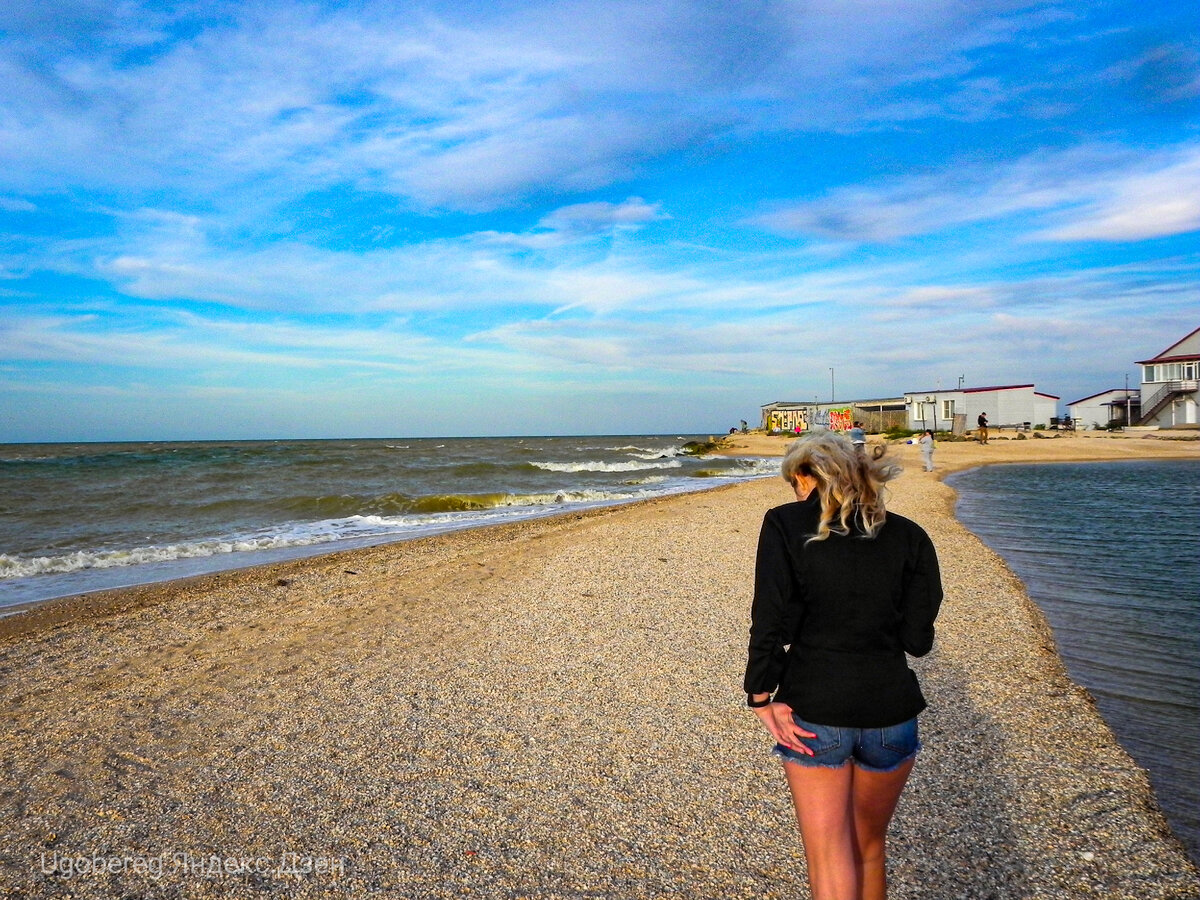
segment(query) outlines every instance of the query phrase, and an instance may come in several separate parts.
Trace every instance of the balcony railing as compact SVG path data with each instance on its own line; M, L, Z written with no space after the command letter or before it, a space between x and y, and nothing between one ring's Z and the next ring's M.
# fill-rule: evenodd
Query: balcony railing
M1171 400L1178 395L1197 392L1200 388L1200 384L1195 380L1166 381L1148 398L1143 399L1141 423L1145 423L1156 415Z

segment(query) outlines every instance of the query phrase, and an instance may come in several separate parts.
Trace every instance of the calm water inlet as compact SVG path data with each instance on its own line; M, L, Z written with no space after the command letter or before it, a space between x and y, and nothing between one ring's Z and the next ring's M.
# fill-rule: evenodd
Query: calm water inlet
M1148 773L1167 818L1195 861L1200 859L1200 669L1200 548L1197 538L1200 515L1200 460L989 466L950 476L947 481L958 493L957 518L1010 564L1051 624L1060 653L1073 680L1088 689L1120 742Z

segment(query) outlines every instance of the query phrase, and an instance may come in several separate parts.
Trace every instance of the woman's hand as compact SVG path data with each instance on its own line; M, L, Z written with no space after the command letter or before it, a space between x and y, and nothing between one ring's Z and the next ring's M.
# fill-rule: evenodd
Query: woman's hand
M814 752L800 740L816 738L815 734L796 725L791 707L782 702L773 702L766 706L752 709L776 741L783 746L800 753L811 756Z

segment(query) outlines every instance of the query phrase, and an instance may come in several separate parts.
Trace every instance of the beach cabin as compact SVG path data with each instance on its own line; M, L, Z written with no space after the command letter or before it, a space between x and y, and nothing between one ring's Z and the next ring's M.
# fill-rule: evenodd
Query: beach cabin
M975 429L978 416L986 412L990 427L1002 429L1007 428L1024 430L1048 426L1056 416L1059 397L1036 391L1034 384L906 392L905 401L908 416L907 427L915 432L928 429L962 433Z
M1140 391L1133 389L1111 389L1072 402L1067 404L1068 414L1075 423L1076 428L1083 430L1104 429L1110 427L1121 427L1138 421L1140 417Z
M1151 359L1137 362L1142 372L1141 387L1142 413L1137 425L1164 428L1198 426L1197 409L1198 376L1200 372L1200 327Z
M761 427L768 432L788 432L803 431L813 428L826 428L842 431L848 430L854 421L861 422L868 433L880 433L904 424L904 399L899 397L824 402L778 401L761 406Z

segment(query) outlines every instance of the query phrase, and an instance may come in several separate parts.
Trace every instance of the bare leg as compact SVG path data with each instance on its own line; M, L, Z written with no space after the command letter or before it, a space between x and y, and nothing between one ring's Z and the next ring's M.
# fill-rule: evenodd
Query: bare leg
M857 862L859 868L860 900L884 900L886 896L886 832L915 760L910 760L897 770L885 773L854 769L852 784L853 819Z
M813 900L859 900L859 871L855 841L855 811L852 793L855 774L853 765L849 764L837 769L805 766L792 763L783 763L795 809L805 851Z

